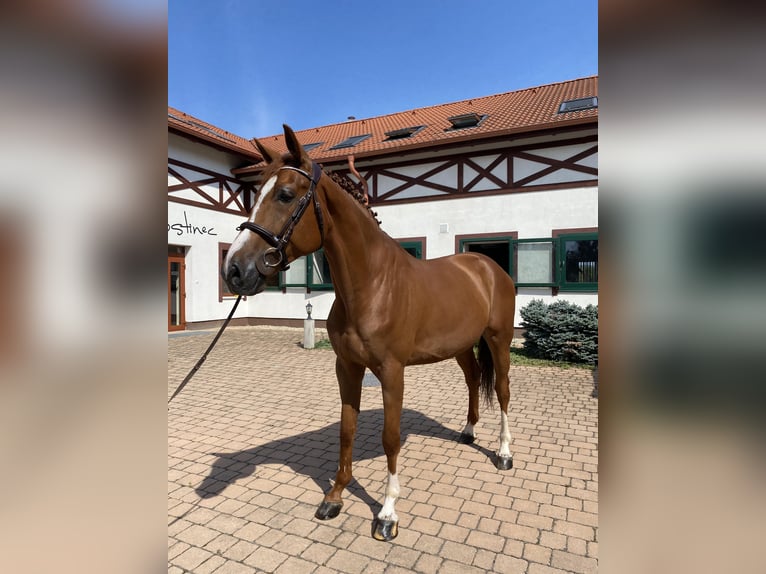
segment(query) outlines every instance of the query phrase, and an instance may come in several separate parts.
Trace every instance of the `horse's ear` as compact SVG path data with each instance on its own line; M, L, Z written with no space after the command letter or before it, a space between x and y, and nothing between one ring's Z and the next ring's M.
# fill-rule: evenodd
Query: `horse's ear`
M280 153L269 148L263 144L254 137L253 140L260 153L266 161L268 163L272 163L281 157Z
M292 129L287 124L283 124L283 127L285 136L286 144L292 156L302 164L311 162L310 158L301 145Z

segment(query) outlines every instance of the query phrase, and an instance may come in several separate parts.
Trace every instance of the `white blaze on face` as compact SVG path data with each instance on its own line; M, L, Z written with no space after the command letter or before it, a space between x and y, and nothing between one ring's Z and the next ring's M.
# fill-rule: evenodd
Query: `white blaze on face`
M243 229L235 238L228 251L224 266L225 269L228 269L232 256L244 246L249 236L253 232L247 229ZM256 215L263 202L266 197L272 190L278 177L274 174L262 187L255 206L249 219L250 222L255 223Z

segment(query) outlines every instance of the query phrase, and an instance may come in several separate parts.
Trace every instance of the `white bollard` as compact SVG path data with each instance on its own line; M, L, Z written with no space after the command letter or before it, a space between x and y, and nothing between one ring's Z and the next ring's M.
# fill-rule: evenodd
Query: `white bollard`
M306 349L313 349L315 346L315 322L313 318L305 318L304 321L304 328L303 347Z

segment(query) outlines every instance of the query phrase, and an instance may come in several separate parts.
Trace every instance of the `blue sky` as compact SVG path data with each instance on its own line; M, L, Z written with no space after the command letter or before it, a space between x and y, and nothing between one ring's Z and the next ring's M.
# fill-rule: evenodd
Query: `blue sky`
M597 74L597 0L393 0L379 1L323 0L168 0L168 104L243 137L262 137L282 132L282 122L297 130L345 121L350 116L365 118Z

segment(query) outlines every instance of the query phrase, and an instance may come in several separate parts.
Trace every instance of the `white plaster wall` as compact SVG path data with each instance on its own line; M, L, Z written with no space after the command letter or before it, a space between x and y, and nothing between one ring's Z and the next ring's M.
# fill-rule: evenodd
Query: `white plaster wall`
M245 160L232 154L216 150L207 145L192 141L184 137L169 132L168 137L168 157L199 167L207 169L224 175L231 176L230 170L235 167L240 166Z
M425 236L427 240L427 258L434 258L455 253L455 235L508 232L517 231L519 239L551 237L552 229L598 226L598 192L596 186L571 189L529 192L483 197L471 197L410 204L375 206L384 231L394 238ZM448 233L439 233L441 223L448 223Z
M518 231L519 238L550 237L553 228L598 227L597 188L584 188L426 202L418 204L375 206L384 230L393 237L427 237L425 258L434 258L455 253L455 235ZM171 228L168 232L168 244L187 246L186 266L186 321L193 322L224 319L230 310L233 300L218 301L218 242L231 243L238 232L234 229L241 223L241 217L195 207L168 202L168 225L184 221L184 211L190 224L214 230L215 235L181 234ZM267 291L241 302L235 317L305 319L305 303L310 300L314 308L312 315L317 319L326 319L334 299L334 292L316 291L307 294L302 288L290 288L287 292ZM598 303L598 295L594 293L560 293L554 298L549 288L521 288L518 295L515 325L520 326L519 309L537 297L549 303L559 299L564 299L583 306ZM448 233L439 233L441 223L448 224Z
M393 237L425 236L427 240L425 257L432 258L455 253L455 235L518 231L519 238L550 237L553 228L598 227L597 188L587 187L574 189L530 192L496 196L463 198L401 205L376 206L383 229ZM187 230L168 229L168 244L186 246L186 319L189 323L224 319L230 310L234 299L218 300L218 242L231 243L237 234L236 227L241 223L242 217L206 209L168 202L168 225L188 223L213 233L191 233ZM334 292L316 291L307 294L304 288L290 288L287 292L267 291L241 302L235 317L285 318L300 319L305 318L305 303L310 300L314 308L312 315L317 319L326 319L334 299ZM170 133L169 138L169 157L227 175L231 168L241 163L240 159ZM551 289L525 289L519 291L515 324L520 325L519 309L536 297L552 303ZM582 305L598 303L597 293L560 293L557 297ZM439 233L440 226L447 223L448 233Z
M218 291L219 263L218 259L219 243L231 243L238 233L235 228L243 221L242 217L206 209L168 202L168 225L187 222L191 225L213 231L214 235L189 232L185 229L169 228L167 238L168 244L187 247L186 256L185 286L186 290L185 313L187 323L224 319L231 310L234 298L226 298L220 303ZM307 294L304 289L291 288L284 294L280 291L266 291L256 296L249 297L240 302L235 317L284 318L305 319L305 305L309 299L314 307L312 317L325 320L334 299L334 292L315 291Z
M231 302L218 303L218 242L230 243L237 234L235 228L244 218L207 209L168 202L168 226L185 222L198 227L204 226L215 234L191 233L184 229L178 230L169 228L167 237L169 245L178 245L187 247L185 261L186 266L185 279L186 297L185 306L186 322L193 322L225 318L231 307ZM246 307L242 301L237 312L237 316L247 316Z
M231 243L238 233L235 229L245 217L168 201L168 244L187 247L185 261L186 266L185 279L186 296L185 305L185 316L187 323L224 319L230 311L235 298L225 298L222 302L218 302L219 252L218 243ZM227 176L231 176L231 169L242 164L243 159L174 134L168 134L168 157L194 165ZM235 317L265 316L261 309L267 301L252 296L240 302ZM171 228L175 224L188 223L197 227L205 227L208 233L197 233L185 229ZM285 304L284 299L272 298L271 307L280 308L276 303ZM218 192L217 186L211 186L213 195L217 198ZM200 200L195 192L190 191L189 198ZM202 177L198 173L192 177Z
M430 259L455 253L455 236L468 234L518 232L519 239L551 237L553 229L588 227L598 227L598 191L596 186L570 189L530 192L474 198L465 198L400 205L379 206L375 207L384 230L393 238L417 237L426 236L426 258ZM598 303L598 293L581 293L561 292L554 297L550 288L519 288L514 325L519 326L521 322L519 310L533 299L541 299L547 303L563 299L582 306ZM440 226L443 222L448 225L448 233L440 233Z

